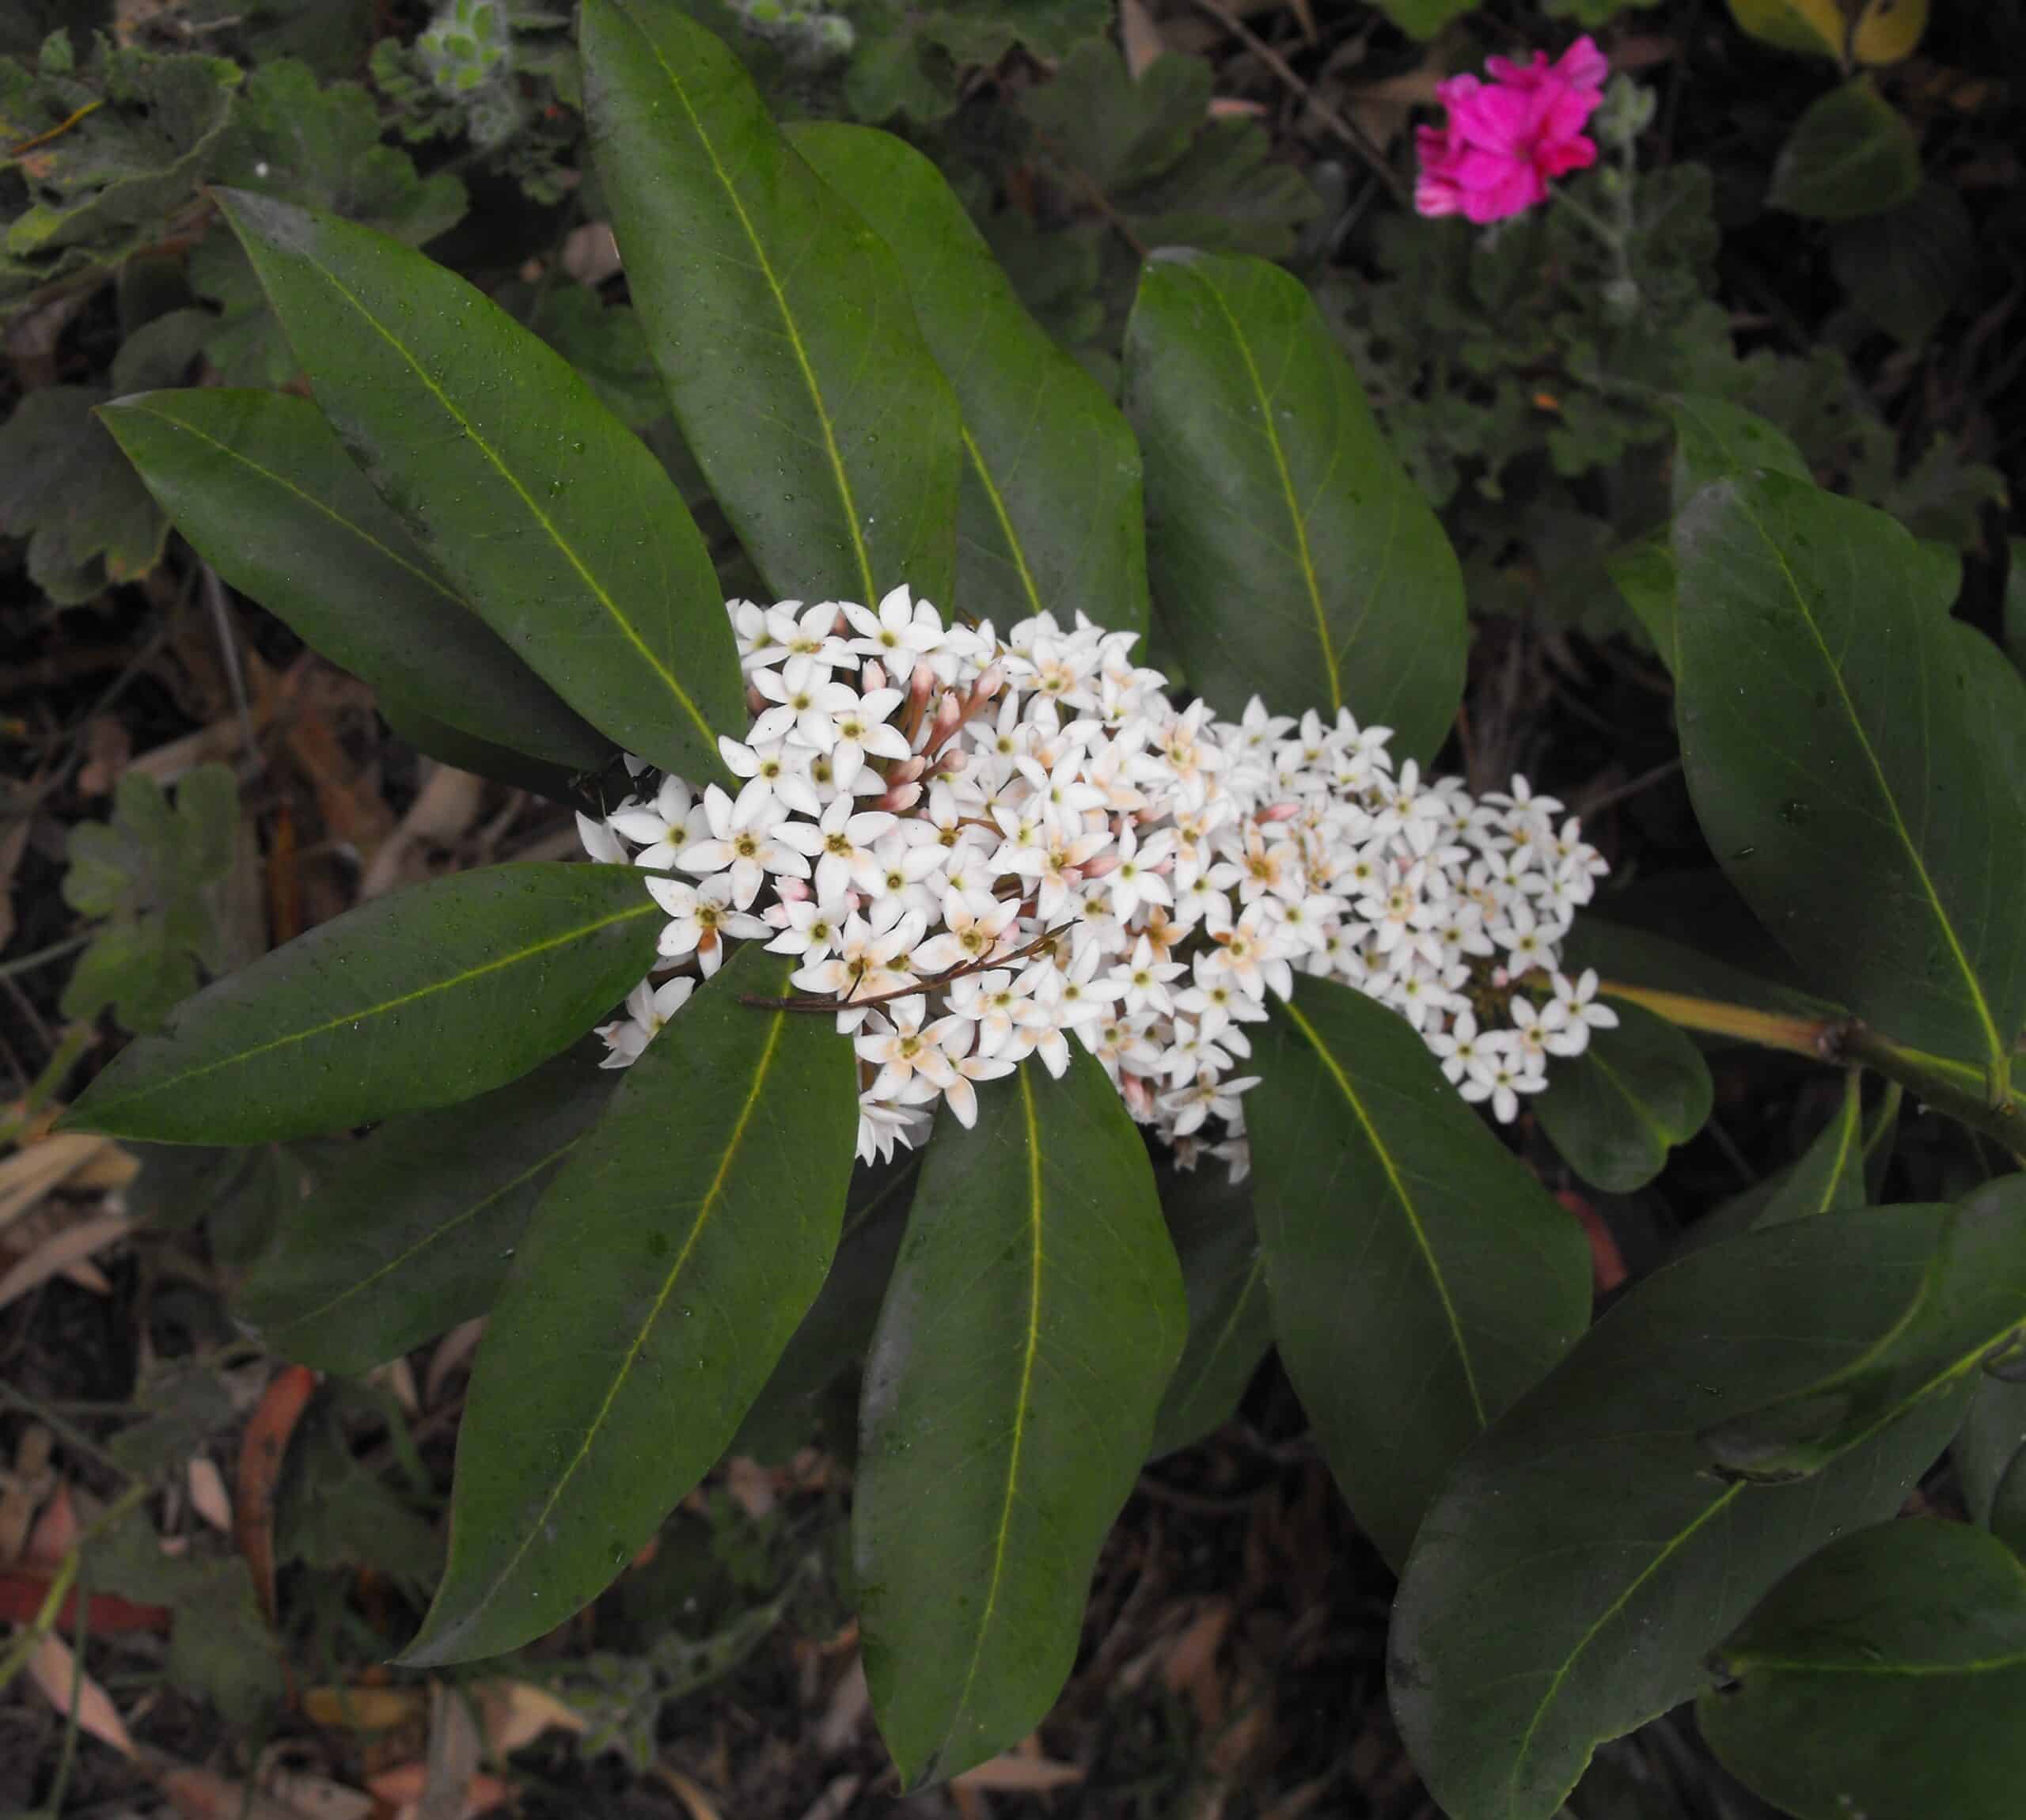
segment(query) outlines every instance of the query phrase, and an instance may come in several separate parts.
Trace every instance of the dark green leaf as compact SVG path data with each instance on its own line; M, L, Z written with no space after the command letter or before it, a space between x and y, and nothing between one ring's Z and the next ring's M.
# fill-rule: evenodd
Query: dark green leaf
M1719 958L1672 936L1587 912L1577 919L1564 949L1565 961L1573 967L1595 969L1610 987L1614 985L1717 1000L1777 1014L1836 1018L1847 1014L1829 1000L1813 999L1776 976L1785 970L1785 957L1768 942L1766 957L1747 957L1747 961L1770 957L1770 969ZM1726 886L1724 895L1734 905L1737 901ZM1677 886L1677 878L1671 877L1666 883Z
M1903 118L1879 95L1869 78L1860 76L1811 104L1789 136L1776 161L1766 199L1769 207L1810 218L1841 222L1891 210L1913 198L1921 183L1919 148L1914 134Z
M1777 476L1713 485L1678 518L1675 538L1680 582L1679 706L1688 780L1702 826L1739 889L1812 980L1903 1042L2001 1069L2026 1014L2026 922L2014 909L2026 889L2026 687L2001 664L1981 665L1935 590L1939 573L1904 530L1884 514Z
M1450 20L1475 9L1481 0L1379 0L1383 9L1394 22L1415 37L1424 39L1432 38Z
M922 1171L899 1263L881 1314L865 1382L853 1533L867 1674L880 1730L908 1786L958 1773L1026 1736L1053 1701L1073 1662L1096 1552L1146 1456L1155 1408L1183 1340L1186 1303L1141 1139L1097 1061L1080 1052L1059 1083L1028 1061L1011 1080L983 1089L973 1130L942 1120Z
M1565 1360L1465 1454L1420 1531L1395 1611L1390 1675L1394 1712L1432 1795L1455 1820L1547 1820L1580 1776L1593 1746L1667 1710L1709 1683L1706 1653L1781 1575L1840 1530L1888 1516L1958 1425L1979 1360L1994 1335L1957 1318L1994 1267L2015 1285L2026 1266L2026 1206L1897 1207L1834 1213L1755 1232L1693 1253L1637 1286L1580 1340ZM1872 1358L1887 1344L1903 1347L1898 1400L1874 1400L1869 1425L1847 1435L1848 1450L1803 1484L1764 1484L1713 1472L1706 1435L1770 1405L1870 1396ZM1908 1356L1926 1344L1925 1370Z
M352 1147L308 1200L287 1213L273 1242L242 1286L234 1310L277 1355L339 1374L359 1375L490 1307L537 1200L613 1093L615 1079L580 1052L547 1064L507 1086L459 1106L393 1119Z
M1711 1109L1713 1090L1709 1068L1694 1045L1681 1029L1630 1001L1616 1001L1617 1028L1594 1031L1583 1054L1551 1066L1547 1090L1529 1101L1564 1160L1585 1181L1608 1192L1626 1193L1645 1185L1664 1169L1669 1151L1699 1132Z
M708 552L668 477L645 446L599 404L574 369L464 279L381 234L245 192L223 192L226 207L312 381L320 407L375 487L406 521L459 593L571 706L632 751L696 779L722 773L715 737L747 724L736 652Z
M1144 267L1126 341L1126 408L1145 450L1149 566L1163 621L1179 645L1193 684L1220 711L1235 715L1255 692L1277 711L1349 707L1362 722L1392 726L1400 753L1426 760L1445 737L1460 694L1467 633L1459 570L1442 528L1379 431L1355 375L1303 285L1288 274L1257 260L1168 253Z
M1827 1125L1793 1166L1784 1173L1751 1223L1762 1228L1823 1213L1857 1208L1866 1202L1865 1147L1861 1121L1861 1072L1853 1068L1846 1074L1844 1092Z
M1975 230L1958 188L1952 183L1930 180L1910 201L1888 212L1841 225L1832 232L1830 255L1838 279L1864 314L1904 343L1921 343L1937 329L1976 272L1979 258Z
M1606 558L1605 570L1652 643L1662 662L1672 669L1675 633L1675 582L1671 548L1665 536L1656 534L1622 548Z
M1164 1169L1159 1176L1161 1204L1180 1264L1189 1306L1189 1336L1156 1416L1151 1454L1159 1456L1190 1445L1229 1420L1273 1339L1264 1261L1246 1185L1232 1182L1221 1162L1205 1158L1190 1173Z
M912 1158L855 1176L844 1216L845 1234L819 1293L727 1450L770 1462L785 1460L799 1448L820 1441L837 1453L855 1443L856 1381L846 1386L840 1381L862 1369L901 1242L919 1170L919 1159ZM837 1400L831 1393L846 1390L852 1394L844 1434L819 1433Z
M1953 1227L1920 1298L1910 1306L1903 1327L1880 1340L1866 1358L1826 1383L1800 1389L1709 1425L1703 1438L1717 1469L1733 1477L1770 1481L1811 1476L1947 1378L1965 1378L1993 1349L2017 1339L2016 1329L2026 1321L2026 1177L2016 1177L1972 1194L1952 1211Z
M1417 1033L1387 1007L1345 985L1306 977L1255 1039L1253 1067L1262 1079L1246 1101L1256 1206L1278 1349L1353 1513L1391 1562L1400 1563L1443 1477L1466 1444L1554 1364L1582 1331L1590 1309L1591 1258L1582 1231L1457 1095Z
M474 737L401 701L384 697L377 705L392 731L419 752L446 764L594 813L602 813L593 779L579 772L528 757L525 754Z
M2026 673L2026 537L2009 540L2003 616L2004 640L2017 669Z
M962 413L965 462L959 495L955 608L967 616L1005 624L1050 611L1068 625L1078 611L1105 628L1145 632L1148 608L1140 454L1131 430L1100 386L1028 316L979 233L933 163L898 138L862 127L825 123L795 130L791 143L883 239L900 263L928 346L954 389Z
M1990 1529L2017 1552L2026 1556L2026 1384L1986 1374L1979 1383L1952 1450L1971 1519Z
M537 1205L478 1357L459 1440L450 1560L441 1590L404 1661L431 1665L496 1655L550 1630L602 1591L723 1452L821 1285L836 1244L857 1127L855 1058L829 1019L742 1005L742 995L779 995L791 962L747 948L685 1007L628 1071L618 1094Z
M66 1124L120 1136L186 1143L250 1143L334 1131L393 1113L457 1103L512 1080L571 1043L647 971L662 916L633 867L521 863L451 875L360 906L219 981L180 1007L161 1034L138 1038L96 1079L66 1117Z
M385 700L396 699L471 734L571 768L595 768L611 755L612 745L529 670L439 575L352 463L320 412L308 401L277 392L210 388L149 393L106 407L99 413L179 529L231 584L276 614L321 653L363 678Z
M1800 1820L2012 1820L2026 1776L2026 1568L2001 1542L1969 1526L1925 1519L1880 1525L1841 1538L1785 1577L1724 1644L1721 1655L1728 1683L1698 1701L1698 1725L1721 1761L1756 1792Z
M1804 457L1786 434L1765 419L1724 399L1688 395L1668 400L1667 408L1677 433L1671 487L1677 511L1708 485L1717 480L1770 471L1808 482L1813 478Z
M786 143L738 60L672 0L586 0L580 26L588 119L632 293L685 436L746 549L778 593L813 599L831 596L871 603L901 582L941 605L951 598L960 451L958 407L916 328L901 270L890 252Z

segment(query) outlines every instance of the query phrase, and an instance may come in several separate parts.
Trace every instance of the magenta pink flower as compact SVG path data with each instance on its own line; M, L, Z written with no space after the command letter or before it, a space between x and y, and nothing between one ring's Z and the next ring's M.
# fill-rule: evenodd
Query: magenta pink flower
M1609 63L1588 35L1579 39L1554 63L1538 51L1525 66L1497 56L1487 60L1489 84L1467 74L1451 78L1438 86L1437 96L1450 116L1444 127L1417 128L1417 142L1421 165L1414 201L1419 214L1432 217L1459 213L1479 225L1520 214L1546 199L1550 180L1595 163L1595 143L1580 131L1600 103Z

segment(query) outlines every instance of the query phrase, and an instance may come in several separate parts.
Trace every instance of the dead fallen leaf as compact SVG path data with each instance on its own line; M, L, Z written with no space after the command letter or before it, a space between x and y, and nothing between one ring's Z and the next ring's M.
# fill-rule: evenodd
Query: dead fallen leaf
M405 1356L400 1356L376 1367L367 1374L366 1382L388 1392L406 1415L412 1418L421 1414L421 1406L412 1370Z
M194 1456L188 1463L187 1481L192 1507L203 1519L225 1534L233 1533L232 1504L219 1469L207 1455Z
M431 846L447 846L465 832L479 817L485 782L476 775L439 763L434 766L412 804L376 853L362 875L359 893L362 899L375 898L401 883L418 882L425 874L416 849Z
M395 1812L400 1820L419 1820L417 1808L427 1784L427 1765L419 1759L393 1767L367 1778L367 1787L378 1800ZM514 1792L510 1785L495 1776L481 1772L470 1777L459 1820L472 1820L510 1799Z
M863 1786L863 1776L845 1773L833 1778L802 1816L801 1820L840 1820L849 1808ZM960 1813L966 1812L964 1803L977 1799L962 1790L955 1791Z
M438 1344L425 1370L423 1390L423 1405L432 1409L439 1405L448 1378L472 1356L485 1330L485 1318L477 1317L463 1322L450 1331Z
M420 1717L424 1709L424 1692L415 1687L319 1686L305 1690L300 1703L303 1716L315 1724L359 1732L391 1731Z
M172 1615L166 1607L138 1605L110 1594L92 1594L85 1614L87 1632L94 1636L149 1631L166 1633L171 1628ZM32 1623L39 1616L49 1593L52 1580L47 1573L28 1570L0 1570L0 1623ZM77 1594L66 1595L53 1626L58 1632L67 1634L75 1625Z
M109 1695L87 1674L83 1673L67 1643L53 1632L44 1636L36 1644L26 1662L27 1675L60 1713L70 1717L75 1697L75 1720L81 1730L127 1757L135 1756L135 1746Z
M69 1225L42 1242L0 1276L0 1309L37 1287L127 1234L135 1222L123 1213L105 1213Z
M587 1717L548 1689L531 1682L503 1678L476 1682L469 1689L476 1699L488 1746L495 1756L503 1757L527 1745L552 1727L580 1734L589 1727Z
M726 1469L726 1488L731 1498L753 1519L764 1518L775 1508L777 1500L772 1472L756 1461L742 1455L730 1459Z
M1216 1658L1231 1627L1235 1610L1228 1600L1212 1600L1169 1644L1161 1670L1162 1682L1170 1692L1187 1697L1204 1731L1213 1731L1224 1717L1224 1689L1216 1669Z
M13 1468L0 1492L0 1563L17 1561L23 1556L36 1515L44 1499L50 1496L55 1482L50 1469L54 1437L44 1424L32 1422L25 1428L17 1444Z
M684 1804L692 1820L722 1820L719 1811L706 1792L689 1777L662 1761L654 1765L651 1773L666 1785Z
M192 1765L171 1765L156 1770L156 1786L184 1820L363 1820L374 1808L371 1796L320 1777L283 1773L271 1778L268 1789L252 1787Z
M63 1561L78 1541L80 1526L69 1483L59 1480L54 1486L23 1547L22 1559L27 1565L52 1570Z
M271 1381L252 1415L243 1436L238 1465L234 1528L237 1545L253 1574L264 1611L271 1622L275 1612L273 1529L275 1496L290 1435L317 1387L317 1374L307 1367L286 1366Z
M279 1770L264 1778L266 1791L305 1820L363 1820L374 1811L374 1799L367 1793L322 1776L302 1772Z
M581 283L595 287L620 271L622 263L614 234L609 222L596 222L584 224L573 229L565 240L561 262L566 271Z
M1121 46L1129 74L1137 82L1146 70L1167 48L1159 25L1145 0L1118 0L1118 14Z
M116 1147L112 1139L88 1134L59 1133L41 1139L0 1160L0 1228L5 1228L84 1168L97 1156Z
M424 1789L416 1807L416 1820L462 1820L472 1778L477 1773L483 1750L483 1740L472 1708L461 1691L440 1680L431 1684L431 1708Z

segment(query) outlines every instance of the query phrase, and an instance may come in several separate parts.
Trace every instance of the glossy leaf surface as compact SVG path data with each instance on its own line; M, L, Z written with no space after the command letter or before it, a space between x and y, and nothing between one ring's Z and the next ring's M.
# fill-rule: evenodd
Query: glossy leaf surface
M1189 1335L1158 1412L1151 1453L1156 1457L1190 1445L1229 1420L1272 1342L1272 1321L1263 1254L1254 1222L1249 1185L1232 1182L1221 1160L1206 1157L1190 1172L1167 1168L1157 1172L1163 1210L1179 1260L1189 1308Z
M1011 1079L982 1088L975 1129L942 1120L924 1162L899 1262L882 1309L865 1379L853 1532L867 1676L882 1734L909 1787L958 1773L1024 1738L1051 1706L1072 1664L1097 1550L1146 1457L1155 1412L1186 1333L1186 1302L1142 1140L1098 1062L1079 1050L1060 1082L1029 1060Z
M2026 1015L2026 921L2015 910L2026 889L2026 783L2019 754L2026 689L2001 664L1983 665L1936 592L1940 571L1886 514L1777 476L1713 485L1680 514L1675 533L1680 583L1679 706L1688 780L1701 825L1740 890L1813 982L1905 1044L1990 1066L2003 1062Z
M961 444L956 403L917 329L903 273L890 251L787 145L738 59L673 0L586 0L579 23L587 123L635 303L684 433L746 549L780 594L871 602L902 582L940 605L951 600Z
M2026 1383L1987 1375L1978 1383L1963 1424L1952 1449L1969 1515L2026 1558Z
M556 1059L504 1087L460 1106L393 1118L348 1150L308 1198L288 1211L235 1299L234 1312L259 1330L264 1344L282 1357L334 1373L357 1376L490 1307L538 1197L615 1090L617 1079L580 1050Z
M721 775L716 734L742 731L747 720L735 647L707 549L666 471L565 361L460 276L373 231L245 192L224 192L226 210L341 442L464 598L571 706L628 749L697 779Z
M510 1081L568 1045L638 982L652 960L663 915L630 866L533 863L503 866L448 876L362 905L219 980L175 1009L161 1033L137 1038L96 1079L66 1117L74 1127L162 1143L249 1143L333 1132L393 1113L455 1104Z
M721 1454L819 1289L836 1246L857 1126L854 1056L829 1020L741 1004L740 996L783 992L789 963L749 946L681 1010L626 1073L617 1095L538 1204L481 1346L458 1441L450 1555L443 1583L405 1662L431 1665L497 1655L550 1630L603 1590Z
M1860 1071L1853 1069L1846 1075L1844 1091L1827 1124L1781 1177L1752 1223L1762 1227L1863 1205L1866 1199L1865 1136L1862 1127Z
M397 700L474 736L569 768L594 768L612 755L612 743L575 713L513 653L440 575L353 463L314 404L283 392L204 388L144 393L103 408L99 414L177 528L227 582L276 615L319 652L366 681L385 700Z
M962 417L963 472L959 490L956 582L950 604L969 617L1006 624L1048 611L1068 626L1079 611L1106 628L1144 632L1148 618L1140 458L1131 429L1101 387L1028 313L962 203L931 161L893 135L839 123L817 123L791 130L791 143L878 234L897 259L926 343L955 392Z
M1246 1101L1254 1158L1253 1192L1278 1347L1327 1461L1356 1517L1392 1562L1402 1561L1427 1506L1459 1452L1552 1365L1582 1331L1590 1310L1591 1261L1582 1230L1460 1099L1417 1033L1393 1011L1345 984L1303 977L1292 1003L1276 1003L1255 1038L1252 1068L1262 1079Z
M837 1406L841 1378L862 1371L901 1241L920 1165L918 1152L904 1160L856 1173L847 1203L844 1234L821 1288L732 1441L728 1451L770 1462L783 1461L813 1440L840 1453L856 1440L856 1395L852 1396L845 1434L818 1433L818 1426L840 1418Z
M1169 251L1144 266L1125 343L1125 404L1145 458L1149 569L1160 616L1181 650L1191 682L1222 713L1235 717L1256 692L1276 713L1349 707L1361 722L1394 727L1397 752L1425 762L1444 739L1460 697L1467 634L1459 568L1440 523L1379 430L1355 374L1304 285L1260 259Z
M1706 1653L1780 1575L1842 1530L1889 1516L1959 1424L1976 1363L1994 1337L1964 1314L1994 1275L2017 1287L2026 1259L2026 1208L1869 1208L1781 1225L1694 1252L1640 1284L1580 1340L1566 1359L1464 1455L1421 1528L1396 1607L1389 1675L1394 1710L1432 1795L1455 1820L1548 1820L1576 1780L1596 1743L1631 1730L1709 1684ZM1798 1484L1756 1482L1714 1470L1710 1432L1740 1433L1770 1407L1812 1412L1844 1450ZM1889 1343L1896 1355L1875 1371L1873 1356Z
M1783 1579L1722 1647L1727 1685L1698 1701L1698 1726L1721 1761L1756 1792L1800 1820L2007 1820L2017 1813L2026 1774L2026 1566L2000 1541L1971 1526L1929 1518L1881 1524L1839 1539Z
M1593 1031L1581 1056L1550 1060L1547 1089L1528 1101L1561 1155L1588 1183L1611 1192L1630 1192L1645 1185L1664 1169L1670 1151L1699 1132L1710 1113L1713 1090L1708 1066L1691 1040L1679 1029L1633 1003L1615 1004L1618 1027Z

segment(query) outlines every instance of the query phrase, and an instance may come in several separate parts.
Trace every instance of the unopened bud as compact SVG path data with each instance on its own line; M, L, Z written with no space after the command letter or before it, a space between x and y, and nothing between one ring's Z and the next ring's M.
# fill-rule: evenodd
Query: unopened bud
M1300 806L1294 802L1274 805L1258 812L1254 819L1263 825L1282 823L1293 819L1300 813Z
M913 807L921 799L924 787L917 782L909 782L891 787L879 798L875 806L875 810L895 813L902 813Z
M863 667L863 676L865 693L882 689L886 686L886 674L883 666L875 659L869 659Z

